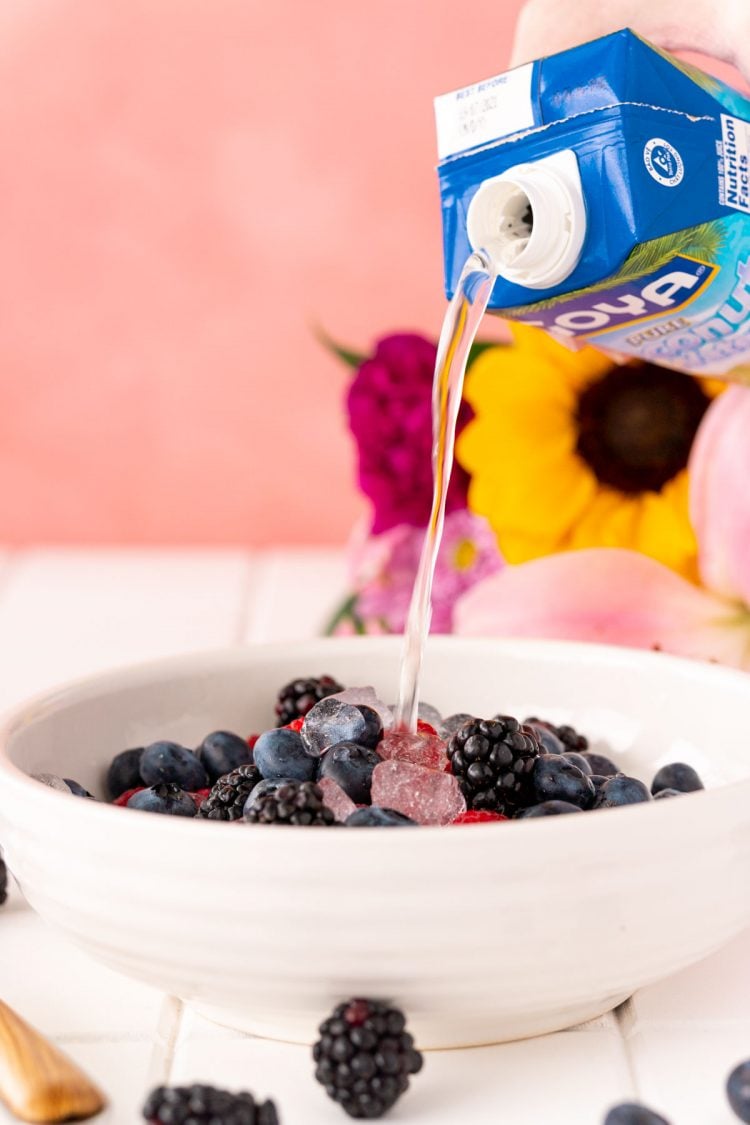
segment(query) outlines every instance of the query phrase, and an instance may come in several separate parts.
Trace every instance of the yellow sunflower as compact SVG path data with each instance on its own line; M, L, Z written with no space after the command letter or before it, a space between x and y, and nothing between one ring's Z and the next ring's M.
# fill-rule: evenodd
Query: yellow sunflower
M458 440L458 461L470 473L469 507L490 521L506 560L513 563L564 550L597 546L626 547L650 556L695 580L697 547L688 512L687 462L696 430L713 396L722 388L716 381L694 379L648 363L619 364L589 347L573 352L539 330L514 323L512 345L484 350L469 370L465 395L476 414Z

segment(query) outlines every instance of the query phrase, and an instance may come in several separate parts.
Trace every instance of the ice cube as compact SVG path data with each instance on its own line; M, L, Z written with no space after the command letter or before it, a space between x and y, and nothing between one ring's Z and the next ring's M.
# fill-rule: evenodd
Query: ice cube
M378 745L377 750L382 758L409 762L433 770L444 770L448 760L445 744L438 736L426 734L417 734L402 731L387 733Z
M466 722L475 717L467 713L458 713L448 716L442 720L437 728L439 736L445 740L448 741L453 734Z
M377 694L374 688L370 686L348 688L329 697L353 705L360 704L373 708L380 716L384 730L389 730L393 724L393 711Z
M320 779L317 783L323 792L325 805L330 808L338 822L343 823L358 807L347 794L332 778L326 777Z
M341 742L358 742L360 738L366 735L368 725L365 716L353 704L344 702L333 696L329 696L317 703L306 715L300 733L306 750L312 757L319 757L331 746Z
M373 774L372 795L373 805L394 809L411 817L422 825L441 825L449 823L466 810L466 804L457 780L452 774L431 770L409 762L388 759L376 766Z

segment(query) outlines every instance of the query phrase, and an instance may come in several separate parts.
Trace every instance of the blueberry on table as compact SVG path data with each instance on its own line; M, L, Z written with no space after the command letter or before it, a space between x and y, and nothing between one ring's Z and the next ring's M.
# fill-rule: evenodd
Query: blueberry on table
M205 768L210 784L213 784L221 777L242 765L252 762L253 753L246 739L232 732L220 730L207 735L195 752Z
M110 798L114 800L127 790L137 788L143 784L140 772L140 763L144 748L140 747L125 750L115 755L108 769L106 780L106 788Z
M670 1125L665 1118L644 1106L637 1103L624 1103L615 1107L609 1111L604 1121L604 1125Z
M622 775L617 775L608 779L598 791L593 808L608 808L649 801L651 796L646 785L640 780Z
M313 1058L316 1064L315 1076L329 1095L350 1117L374 1119L388 1112L409 1086L409 1078L421 1070L424 1059L414 1046L413 1038L406 1030L406 1019L401 1011L376 1000L353 999L337 1006L329 1017L319 1027L320 1037L313 1047Z
M580 806L565 800L553 800L545 801L522 810L517 815L517 819L542 817L575 813L579 813L584 811Z
M140 772L143 783L148 786L154 786L161 782L173 783L190 792L208 787L208 778L205 769L194 752L176 743L168 741L157 741L144 748L140 763Z
M730 1074L727 1081L727 1096L732 1109L741 1122L750 1123L750 1059L735 1067Z
M595 800L596 792L591 777L580 769L564 755L540 755L535 761L533 773L534 790L538 802L557 801L569 802L583 809L590 808Z
M321 758L318 775L319 779L329 778L336 782L356 804L369 804L371 797L372 775L375 768L382 760L379 754L373 749L351 742L342 742L330 748Z
M370 806L358 810L350 815L345 822L346 827L385 827L418 826L416 821L404 814L392 809L375 806Z
M654 796L660 791L669 788L685 793L703 789L704 785L694 768L684 763L677 762L668 764L659 769L652 782L651 791Z
M254 762L263 779L290 778L300 781L311 781L315 779L318 768L318 759L308 753L299 732L279 728L262 733L255 744L253 751Z
M274 1102L267 1100L259 1103L250 1093L244 1091L236 1094L210 1086L197 1084L189 1087L171 1087L159 1086L150 1093L143 1107L143 1118L152 1125L176 1125L179 1121L195 1125L225 1123L229 1125L281 1125Z
M135 793L129 800L126 807L143 811L177 816L192 817L196 816L196 806L192 797L175 783L163 782L152 787L143 789Z

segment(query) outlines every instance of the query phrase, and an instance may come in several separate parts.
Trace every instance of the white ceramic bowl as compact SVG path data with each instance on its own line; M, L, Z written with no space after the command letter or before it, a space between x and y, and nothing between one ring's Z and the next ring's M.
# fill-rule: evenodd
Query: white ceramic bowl
M400 642L390 638L355 638L211 653L114 672L49 694L16 711L0 729L0 836L12 869L33 907L92 954L122 971L179 996L216 1020L267 1036L308 1042L333 1003L354 994L393 998L405 1008L422 1047L443 1047L505 1040L559 1029L606 1011L642 986L705 956L750 923L750 676L647 653L568 644L437 638L430 643L423 696L447 712L538 714L574 722L603 742L626 770L649 780L657 766L673 759L692 762L712 788L682 798L575 816L477 826L391 830L272 829L170 818L97 804L53 791L25 775L42 770L70 776L99 793L105 768L116 751L163 737L194 745L211 729L257 730L269 725L276 688L297 675L330 672L350 685L374 684L385 698L395 695Z

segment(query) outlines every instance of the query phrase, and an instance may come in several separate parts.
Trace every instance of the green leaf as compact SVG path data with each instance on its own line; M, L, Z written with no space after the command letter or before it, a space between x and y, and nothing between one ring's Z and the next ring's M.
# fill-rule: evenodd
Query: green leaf
M337 626L342 622L348 620L352 623L356 635L363 635L367 632L363 621L356 611L358 596L356 592L347 596L340 606L336 609L323 630L323 636L329 636L333 635Z
M365 360L369 358L367 354L361 353L347 347L335 341L322 328L316 328L314 331L319 342L329 351L340 359L344 364L353 369L358 368Z

